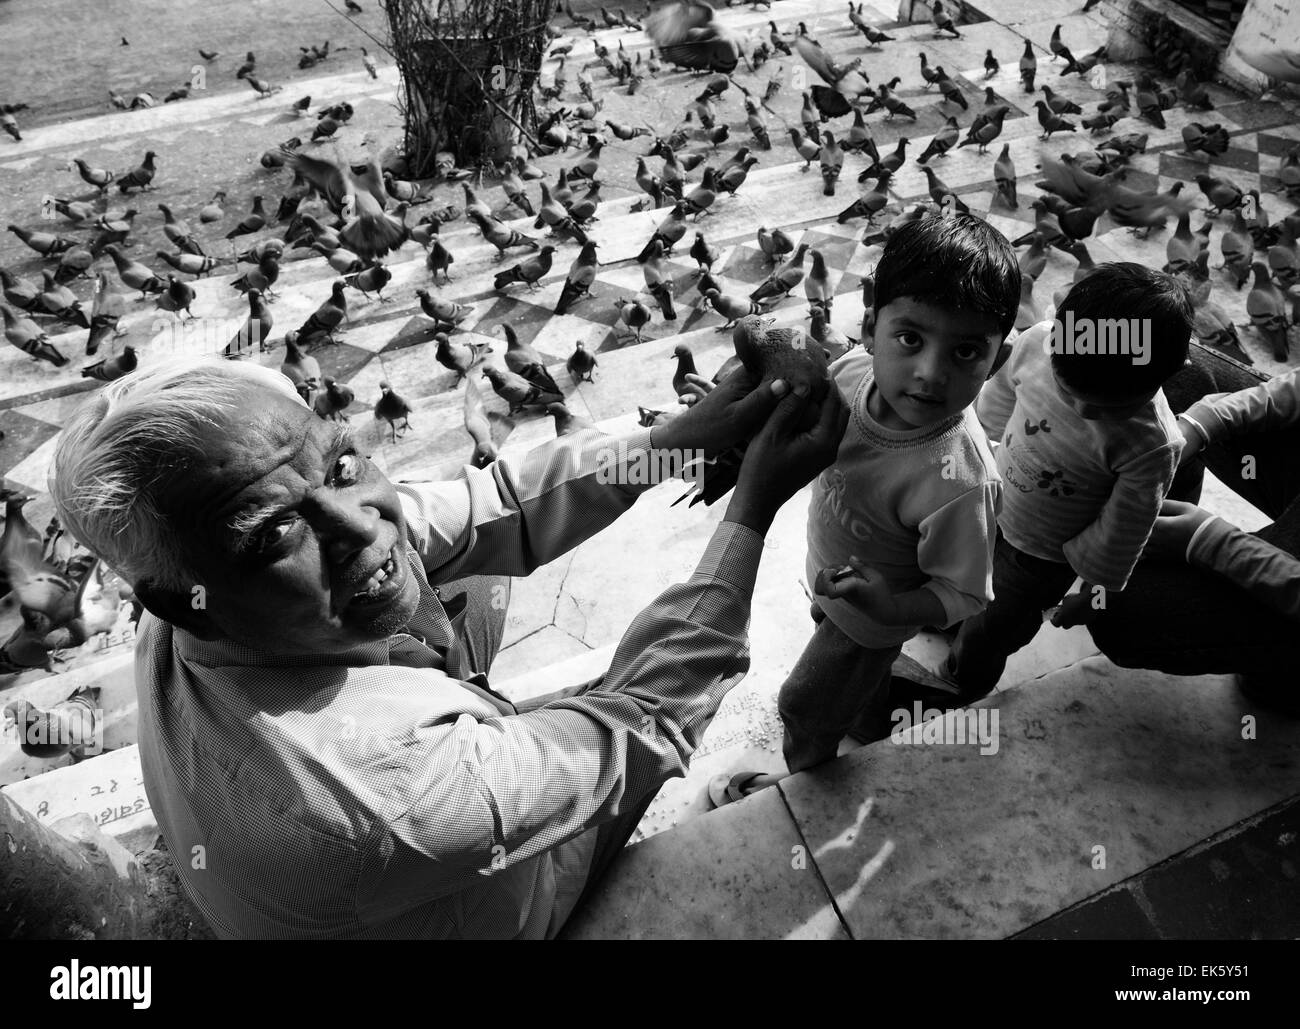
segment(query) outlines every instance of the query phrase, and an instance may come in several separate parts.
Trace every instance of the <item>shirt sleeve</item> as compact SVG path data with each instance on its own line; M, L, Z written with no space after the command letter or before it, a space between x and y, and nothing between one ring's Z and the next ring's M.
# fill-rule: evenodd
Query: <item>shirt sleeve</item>
M1174 478L1181 441L1172 441L1138 457L1120 469L1112 491L1096 519L1063 545L1064 555L1074 571L1088 583L1117 591L1124 589L1152 531L1162 503Z
M466 465L454 479L435 483L410 483L397 485L420 554L431 582L441 582L473 574L525 575L561 555L615 521L649 487L657 484L671 469L659 458L667 452L651 450L649 428L618 438L590 428L543 444L520 458L502 458L481 469Z
M1235 392L1210 395L1197 402L1180 415L1201 429L1208 443L1214 443L1237 434L1283 428L1300 421L1300 370L1293 370L1256 386Z
M764 539L747 527L723 521L689 581L670 587L636 618L619 644L603 683L585 693L560 699L524 714L482 718L463 713L418 731L399 760L415 775L410 808L392 820L389 829L410 848L432 859L421 900L457 892L486 874L526 861L598 824L635 809L668 778L685 774L688 760L727 692L741 680L750 666L747 633L751 598Z
M1204 522L1190 542L1187 556L1190 564L1221 575L1262 603L1292 621L1300 622L1300 560L1257 536L1245 532L1216 516Z
M969 490L920 522L921 537L918 547L918 566L930 578L924 587L934 592L942 604L946 615L945 626L954 624L981 611L992 598L992 565L996 534L996 519L1001 486L993 481Z

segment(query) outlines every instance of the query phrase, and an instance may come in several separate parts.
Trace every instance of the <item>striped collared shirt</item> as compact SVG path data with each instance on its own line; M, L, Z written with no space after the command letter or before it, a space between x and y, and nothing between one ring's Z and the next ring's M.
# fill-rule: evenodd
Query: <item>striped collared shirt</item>
M521 715L491 692L450 679L417 628L447 620L431 585L475 574L526 575L613 522L646 487L609 484L596 470L621 440L588 429L540 447L518 461L465 469L448 483L398 485L408 523L408 560L421 588L421 603L405 634L348 651L311 658L273 657L229 641L207 642L145 614L135 655L146 791L187 891L220 937L547 937L559 932L585 882L597 825L631 810L670 777L680 776L723 697L748 671L747 625L762 538L748 527L722 522L689 581L669 587L632 622L600 687ZM645 455L649 432L622 437L628 460ZM424 649L429 660L399 657Z

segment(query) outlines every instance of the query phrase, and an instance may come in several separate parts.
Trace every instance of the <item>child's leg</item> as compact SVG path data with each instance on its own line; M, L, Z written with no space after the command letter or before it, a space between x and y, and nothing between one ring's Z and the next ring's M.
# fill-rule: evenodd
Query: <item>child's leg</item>
M903 648L901 644L896 647L883 650L864 650L864 654L879 655L872 663L872 667L864 667L862 671L864 688L869 697L868 703L862 708L847 732L853 739L865 743L870 743L890 736L893 726L892 666Z
M890 667L900 648L872 650L858 646L826 618L818 624L811 639L780 690L778 708L785 728L783 750L789 772L794 773L834 758L840 742L854 724L872 709L886 702Z
M1005 541L999 532L996 543L993 573L994 598L984 610L963 622L952 648L950 667L959 686L962 701L970 702L986 695L995 688L1005 669L1007 658L1032 640L1041 627L1043 611L1060 601L1076 577L1069 565L1044 560L1024 554Z

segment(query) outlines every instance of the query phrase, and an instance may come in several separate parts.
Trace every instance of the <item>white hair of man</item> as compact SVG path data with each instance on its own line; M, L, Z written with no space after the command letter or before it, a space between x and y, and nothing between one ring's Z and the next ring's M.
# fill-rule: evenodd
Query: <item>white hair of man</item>
M250 385L262 385L304 402L287 377L274 369L247 362L210 357L171 359L112 382L77 410L59 437L47 485L57 514L67 531L133 585L147 581L156 588L188 592L194 581L178 530L169 517L165 496L181 476L192 472L205 453L204 440L213 427L229 422L230 415L248 407Z

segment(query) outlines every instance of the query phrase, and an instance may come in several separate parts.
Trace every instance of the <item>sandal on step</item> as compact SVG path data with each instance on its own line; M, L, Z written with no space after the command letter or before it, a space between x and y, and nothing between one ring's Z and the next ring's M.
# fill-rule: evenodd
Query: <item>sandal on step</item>
M740 800L758 791L758 789L747 788L758 778L766 773L755 771L732 773L723 773L713 777L708 784L708 796L714 808L719 808Z

